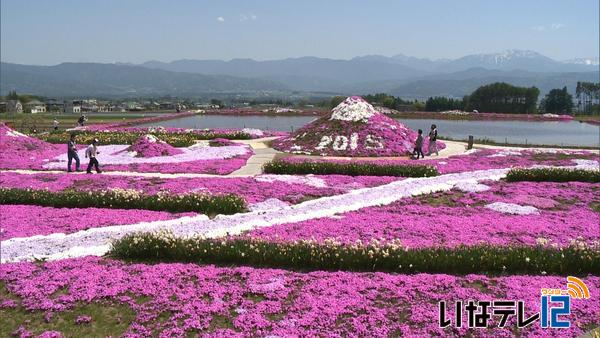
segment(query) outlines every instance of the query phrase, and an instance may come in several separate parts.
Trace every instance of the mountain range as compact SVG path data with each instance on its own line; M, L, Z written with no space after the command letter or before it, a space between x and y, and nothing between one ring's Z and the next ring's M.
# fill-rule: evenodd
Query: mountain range
M346 94L359 94L384 92L407 98L422 98L438 95L461 97L479 86L490 82L501 81L524 86L538 86L543 93L567 85L572 91L577 81L600 81L598 58L557 61L533 51L521 50L508 50L500 53L468 55L457 59L442 59L434 60L401 55L390 56L370 55L344 60L313 57L306 57L261 61L249 59L217 60L179 60L170 62L150 61L140 64L65 63L54 66L33 66L2 63L0 70L0 93L4 94L11 90L49 96L140 96L163 95L192 96L214 93L256 93L324 92Z

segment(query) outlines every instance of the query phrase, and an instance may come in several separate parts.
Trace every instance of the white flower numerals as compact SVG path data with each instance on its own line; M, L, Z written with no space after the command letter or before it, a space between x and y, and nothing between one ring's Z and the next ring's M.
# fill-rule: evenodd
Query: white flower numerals
M340 151L347 150L350 145L350 150L354 150L358 148L359 142L359 138L358 133L352 133L349 140L347 136L340 135L333 137L326 135L322 137L320 141L315 150L322 150L326 148L331 145L332 149L336 151ZM364 142L364 148L369 149L383 149L383 144L380 137L369 135L368 134Z
M345 136L337 135L339 136L336 136L332 146L334 150L338 150L336 151L342 150L346 150L346 149L348 146L348 138Z
M371 135L367 135L365 143L365 148L368 149L383 149L384 147L380 137L375 136Z

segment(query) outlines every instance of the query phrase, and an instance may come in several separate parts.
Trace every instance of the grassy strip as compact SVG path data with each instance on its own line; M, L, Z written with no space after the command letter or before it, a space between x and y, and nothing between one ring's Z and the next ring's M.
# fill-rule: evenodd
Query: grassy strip
M356 176L388 176L411 177L428 177L440 175L435 167L427 165L404 165L382 164L352 162L348 163L307 161L303 162L290 162L283 160L275 160L267 163L263 167L263 172L271 174L288 174L292 175L297 174L310 174L327 175L334 174Z
M129 235L113 243L110 255L122 259L149 261L188 262L245 265L263 267L311 270L379 271L410 273L455 273L459 274L476 273L531 273L538 274L543 271L549 274L582 274L600 270L600 251L596 248L589 248L583 245L560 249L538 246L501 247L484 245L480 246L449 248L409 249L393 244L380 245L375 243L368 244L345 245L333 242L317 243L313 241L273 242L256 239L226 239L179 238L166 231L152 233L141 233Z
M134 144L142 135L151 134L173 146L178 147L186 147L195 144L197 140L209 140L217 138L226 139L250 139L251 135L240 132L227 133L205 132L141 132L115 131L105 132L79 131L74 133L78 135L77 140L79 144L90 143L95 138L99 139L100 144ZM34 135L47 142L56 144L67 143L71 133L67 132L52 132L52 133L41 135Z
M510 182L526 181L541 182L565 182L574 181L596 183L600 183L600 171L596 170L571 169L565 168L540 168L526 169L516 168L509 171L507 175L506 180Z
M142 194L134 190L115 189L90 192L71 190L67 190L56 192L45 190L23 189L0 188L0 204L20 204L46 206L50 207L85 208L89 207L123 209L142 209L158 211L179 212L197 212L209 215L224 214L233 214L246 211L245 200L235 194L215 195L191 193L178 195L161 193L153 195Z

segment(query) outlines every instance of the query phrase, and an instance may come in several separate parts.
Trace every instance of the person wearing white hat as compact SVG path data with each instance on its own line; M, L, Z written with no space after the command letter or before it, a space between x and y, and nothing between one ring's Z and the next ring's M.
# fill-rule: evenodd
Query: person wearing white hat
M95 169L97 173L101 173L100 169L99 168L99 163L96 157L99 153L97 149L98 139L94 139L90 145L87 148L85 153L85 157L89 159L89 163L87 169L87 173L90 174L92 173L92 167L95 167Z

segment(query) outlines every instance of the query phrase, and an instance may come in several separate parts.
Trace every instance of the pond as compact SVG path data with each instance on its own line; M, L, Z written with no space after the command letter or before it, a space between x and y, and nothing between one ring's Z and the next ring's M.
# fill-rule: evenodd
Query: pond
M497 142L505 142L519 144L568 145L575 146L600 146L600 126L574 121L565 122L553 121L496 121L462 120L407 119L403 118L398 120L414 130L421 129L426 133L432 123L438 126L440 136L455 139L467 139L468 135L472 135L477 139L488 139ZM256 128L265 130L288 131L296 130L317 117L311 116L241 116L219 115L197 115L159 122L144 124L139 126L156 126L186 128Z

